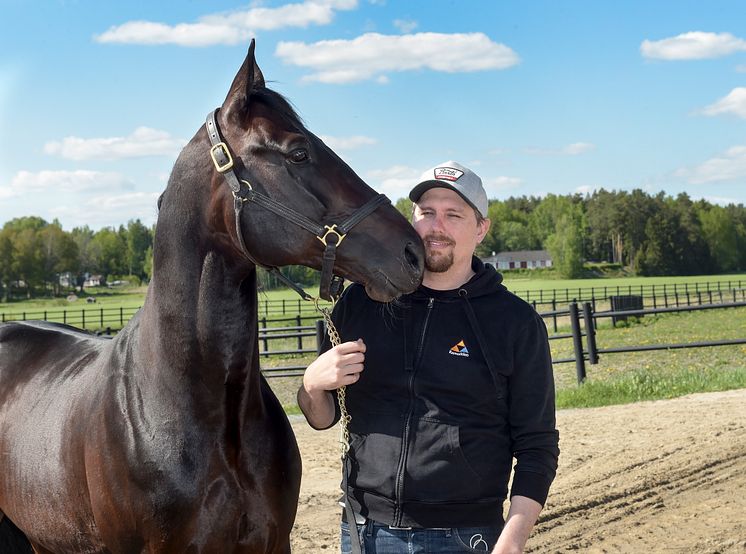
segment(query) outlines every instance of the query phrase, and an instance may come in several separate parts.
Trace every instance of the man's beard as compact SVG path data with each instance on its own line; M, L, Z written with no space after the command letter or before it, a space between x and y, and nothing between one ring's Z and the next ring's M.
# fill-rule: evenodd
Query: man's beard
M429 235L424 238L425 248L425 269L432 273L443 273L448 271L452 266L454 262L453 249L445 253L441 251L431 252L427 246L427 241L433 241L446 242L453 246L455 241L444 235Z

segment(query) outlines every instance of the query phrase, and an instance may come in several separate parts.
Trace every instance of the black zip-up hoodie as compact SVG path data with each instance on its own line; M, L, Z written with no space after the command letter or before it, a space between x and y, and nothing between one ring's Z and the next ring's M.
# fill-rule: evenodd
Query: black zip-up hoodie
M501 525L513 457L517 459L511 494L525 496L544 504L558 465L558 433L555 428L554 384L546 328L532 307L503 287L499 273L474 258L475 277L455 291L438 291L422 287L392 303L382 304L369 299L360 285L349 286L332 313L343 342L363 339L367 347L361 380L346 389L351 449L347 462L349 498L356 513L392 526L435 527Z

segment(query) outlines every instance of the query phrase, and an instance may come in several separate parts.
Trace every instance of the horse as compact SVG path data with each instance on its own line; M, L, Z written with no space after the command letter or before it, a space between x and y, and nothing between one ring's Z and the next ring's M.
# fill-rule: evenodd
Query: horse
M296 514L301 474L300 454L286 415L260 372L257 333L257 267L304 265L363 284L371 298L385 303L416 288L422 278L423 244L406 220L303 124L286 99L267 87L255 59L253 41L223 103L179 154L160 200L154 243L153 275L142 308L113 339L100 338L65 325L40 322L12 322L0 326L0 513L9 519L0 525L0 543L14 539L7 533L23 533L36 553L289 553L290 535Z

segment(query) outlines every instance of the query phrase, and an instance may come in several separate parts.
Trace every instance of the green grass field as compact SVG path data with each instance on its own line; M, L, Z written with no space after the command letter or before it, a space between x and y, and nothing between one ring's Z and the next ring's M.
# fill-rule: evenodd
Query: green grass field
M586 363L586 382L578 386L574 363L555 364L554 368L558 408L599 406L668 398L698 392L746 388L746 344L676 350L601 354L599 364L593 365ZM610 323L602 323L597 332L597 344L600 349L614 347L698 342L722 339L746 339L746 308L727 309L648 316L624 326L612 327ZM295 393L301 382L300 378L270 378L270 383L289 413L297 413ZM552 357L556 359L573 358L573 347L571 339L551 340ZM310 363L314 356L298 356L263 362L263 367ZM570 328L559 326L558 333L568 333Z
M610 289L617 286L626 288L630 286L637 289L641 286L660 285L669 285L689 283L719 282L724 283L741 280L746 282L746 274L717 275L679 276L655 277L618 277L568 280L556 279L532 279L526 276L525 273L513 275L508 271L504 275L504 283L509 290L517 293L528 290L533 291L559 289L570 289L600 287L606 287Z
M577 384L574 363L558 364L554 367L558 408L596 406L670 397L701 391L746 388L746 345L679 350L614 354L602 354L598 365L586 365L587 379L581 387ZM697 312L648 316L624 326L613 328L609 322L602 322L596 335L599 348L652 344L664 344L725 339L746 338L746 308L737 308ZM87 289L87 295L96 296L97 304L85 304L85 295L72 304L63 299L16 302L0 305L0 314L38 314L47 309L49 315L67 309L69 314L83 309L87 311L86 327L93 329L101 328L97 317L101 309L136 309L142 305L145 289L102 289ZM564 286L576 287L629 285L719 281L746 279L745 275L669 278L586 279L571 281L528 281L524 279L507 280L508 287L516 292L530 282L531 291L543 286L547 290ZM300 383L300 377L270 379L270 384L290 413L296 413L295 392ZM307 364L314 358L312 354L261 358L262 368ZM259 300L287 300L288 315L296 315L297 294L289 290L260 292ZM551 341L553 358L558 359L572 357L572 341L566 339ZM269 342L269 350L297 349L297 338ZM315 337L302 339L303 348L315 348ZM567 321L560 318L558 332L569 332ZM67 321L80 327L80 321ZM549 329L553 332L552 321L548 320Z
M515 274L506 271L504 283L509 290L516 292L561 289L586 289L592 287L606 287L610 290L618 286L623 288L665 284L670 285L690 283L746 281L746 274L724 275L707 275L676 277L621 277L567 280L555 279L532 279L524 273ZM0 302L0 313L44 312L44 310L79 309L90 307L83 305L87 296L96 297L96 307L133 309L141 306L144 300L146 287L116 289L104 287L88 287L77 302L71 303L63 298L50 299L42 298L4 303ZM291 308L298 305L298 295L290 289L259 291L260 307L264 300L276 301L287 300L288 314L292 315ZM315 287L310 287L306 291L315 296L318 292Z

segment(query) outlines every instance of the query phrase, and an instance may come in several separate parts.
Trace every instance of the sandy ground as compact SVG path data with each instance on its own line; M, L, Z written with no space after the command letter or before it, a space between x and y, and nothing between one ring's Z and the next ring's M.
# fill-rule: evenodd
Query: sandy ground
M559 411L558 418L561 440L560 468L545 509L527 545L527 552L652 553L682 552L704 554L746 553L746 390L692 395L678 399L592 409ZM293 552L338 552L339 486L340 467L337 428L322 433L311 430L302 418L292 418L302 455L304 468L299 509L293 536Z

